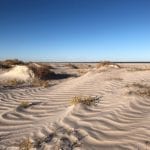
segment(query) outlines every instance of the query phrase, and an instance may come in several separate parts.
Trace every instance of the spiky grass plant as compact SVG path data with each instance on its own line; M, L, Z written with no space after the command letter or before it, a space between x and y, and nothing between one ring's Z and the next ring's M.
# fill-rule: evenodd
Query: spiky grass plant
M150 97L150 86L145 84L135 83L134 83L130 85L125 86L127 87L131 87L134 88L132 87L136 88L136 90L132 90L127 93L130 94L136 94L136 95Z
M36 87L42 87L46 88L49 87L49 81L42 80L38 79L34 79L33 81L32 79L31 86Z
M71 103L73 105L79 104L79 103L90 106L90 105L94 105L98 103L99 102L99 98L98 97L86 96L76 96L72 98Z
M21 142L19 146L19 150L31 150L32 147L33 149L33 144L29 138L25 139Z
M11 79L13 80L9 80L5 83L9 86L15 86L20 85L26 83L24 81L15 79Z
M121 67L117 64L109 61L100 61L102 62L98 63L96 67L97 67L97 69L102 67L107 66L113 65L119 68Z
M66 68L67 67L74 69L79 69L77 68L79 67L74 64L68 63L70 64L66 64Z

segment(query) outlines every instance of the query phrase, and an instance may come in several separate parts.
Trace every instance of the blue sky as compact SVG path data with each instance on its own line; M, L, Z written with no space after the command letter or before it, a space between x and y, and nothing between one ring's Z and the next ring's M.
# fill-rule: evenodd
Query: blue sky
M16 58L25 60L48 61L96 61L101 60L124 61L150 61L150 0L0 0L0 59Z

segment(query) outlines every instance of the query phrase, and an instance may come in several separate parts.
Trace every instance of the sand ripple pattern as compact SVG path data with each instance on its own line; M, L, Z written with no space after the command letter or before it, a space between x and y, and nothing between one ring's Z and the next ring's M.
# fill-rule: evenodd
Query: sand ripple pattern
M46 89L42 88L32 88L8 90L0 92L0 149L4 149L7 147L15 146L23 137L37 137L47 135L55 125L55 123L62 127L72 129L78 129L86 135L87 135L83 140L83 145L79 149L88 150L145 150L149 148L150 138L150 98L142 97L134 95L127 95L128 87L125 85L137 82L145 82L150 80L149 71L141 72L129 72L124 69L113 69L105 72L92 71L78 78L67 81ZM102 97L99 104L96 106L90 106L77 105L70 108L70 104L69 102L72 97L82 95L98 96ZM22 100L37 104L25 109L17 109Z

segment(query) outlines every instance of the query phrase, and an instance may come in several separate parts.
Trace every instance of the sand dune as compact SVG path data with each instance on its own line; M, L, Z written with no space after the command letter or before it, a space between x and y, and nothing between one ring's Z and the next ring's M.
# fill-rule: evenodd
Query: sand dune
M25 80L23 81L30 80L32 78L34 78L34 75L32 71L26 66L17 65L15 66L7 72L4 72L4 73L0 75L0 79L11 80L17 79L18 80Z
M102 72L100 69L92 69L87 73L80 77L68 80L57 85L47 88L26 88L0 91L0 149L18 149L19 144L23 139L30 138L34 144L39 138L44 139L41 143L39 147L33 148L36 149L52 150L58 149L59 145L63 145L65 150L73 149L77 150L139 150L146 150L150 149L149 143L150 131L150 101L149 97L139 96L135 94L130 95L128 92L133 89L126 86L134 83L149 84L150 78L150 70L138 71L129 71L127 67L123 68L110 68ZM82 104L70 105L70 100L75 96L97 96L101 98L97 105L87 106ZM18 108L19 106L22 101L27 101L33 105L25 109ZM55 135L51 134L55 132Z

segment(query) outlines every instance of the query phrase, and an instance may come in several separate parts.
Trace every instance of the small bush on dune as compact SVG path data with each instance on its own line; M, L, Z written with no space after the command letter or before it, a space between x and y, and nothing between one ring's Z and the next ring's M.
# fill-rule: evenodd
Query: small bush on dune
M127 68L127 71L133 72L140 71L150 71L150 68L139 68L136 67L132 68Z
M137 91L137 94L141 96L145 96L150 97L150 88L148 89L146 88L145 90L141 90Z
M22 61L17 59L11 59L13 60L9 59L7 61L6 59L3 63L3 64L11 66L12 65L23 65L26 64Z
M127 93L130 94L135 94L141 96L145 96L150 97L150 86L143 84L135 83L131 85L127 85L126 87L133 87L138 88L136 90L132 90Z
M78 69L78 73L82 75L88 72L88 71L84 69L80 69L79 71Z
M28 108L30 104L29 103L28 101L22 101L19 106L21 108Z
M19 148L19 150L31 150L32 147L33 149L33 144L30 140L29 138L28 138L24 140L20 143Z
M90 105L94 105L98 103L99 101L99 97L85 96L76 96L72 98L71 103L73 105L79 104L79 103L90 106Z
M117 64L113 63L109 61L101 61L101 62L97 64L97 68L100 68L101 67L113 65L119 68L121 67Z
M0 68L5 69L13 68L11 67L14 65L25 65L25 63L24 62L17 59L7 59L9 60L1 61L0 64Z
M34 79L33 81L32 79L31 85L34 87L42 87L40 86L47 88L45 87L49 87L49 82L44 80Z
M78 66L77 66L73 64L69 63L70 64L66 64L66 68L67 67L74 69L78 69Z
M55 77L55 73L52 71L50 71L49 67L43 66L37 67L39 66L33 65L29 65L29 67L28 65L29 69L31 69L35 75L35 77L41 80L47 80Z
M40 63L38 63L39 65L48 69L54 69L54 67L48 64Z
M6 84L9 86L15 86L20 85L25 83L25 81L14 79L10 80L8 80Z
M2 62L0 62L0 69L8 69L12 67L9 65L7 65Z

